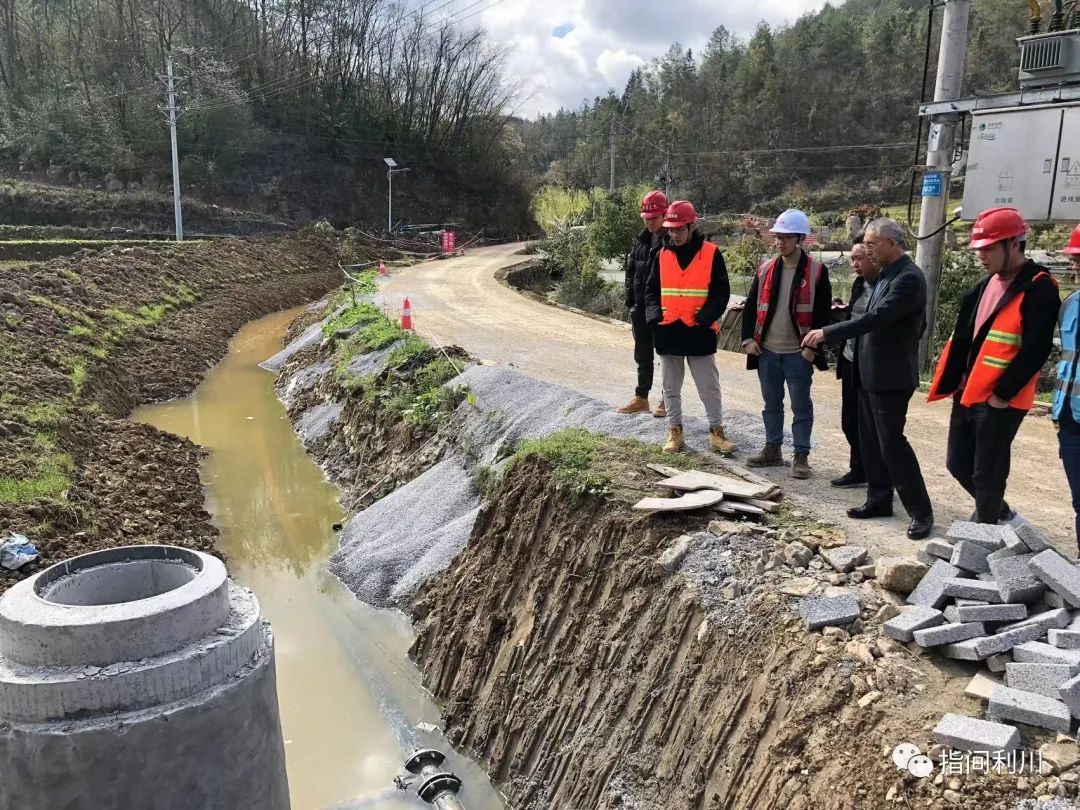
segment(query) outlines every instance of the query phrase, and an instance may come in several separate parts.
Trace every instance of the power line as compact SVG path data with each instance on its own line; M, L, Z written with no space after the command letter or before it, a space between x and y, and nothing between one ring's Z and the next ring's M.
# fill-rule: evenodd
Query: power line
M463 17L451 20L451 22L459 23L464 20L491 9L505 1L506 0L495 0L491 4ZM463 11L468 9L462 9Z
M878 150L909 149L912 144L909 142L884 144L880 143L870 143L824 146L796 147L769 148L738 150L712 151L674 153L674 157L715 156L796 153L818 153L841 152L855 149Z

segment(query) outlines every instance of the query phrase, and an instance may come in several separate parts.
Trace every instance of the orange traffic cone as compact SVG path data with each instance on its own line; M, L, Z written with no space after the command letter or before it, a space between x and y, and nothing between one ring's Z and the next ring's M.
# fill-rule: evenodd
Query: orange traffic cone
M378 266L378 273L380 276L384 276L388 275L386 265L384 260L380 258Z
M404 300L401 316L400 328L404 330L412 330L412 315L410 302L407 296Z

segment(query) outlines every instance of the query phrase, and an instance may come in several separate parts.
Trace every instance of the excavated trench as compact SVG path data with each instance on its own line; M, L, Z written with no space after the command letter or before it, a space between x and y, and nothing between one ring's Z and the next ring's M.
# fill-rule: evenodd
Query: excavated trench
M901 741L931 749L930 730L945 710L977 715L982 707L963 692L974 671L964 663L939 660L881 637L879 626L899 599L868 581L844 587L862 606L862 617L846 630L807 633L783 590L796 573L787 556L793 543L811 549L847 542L841 533L786 507L766 527L712 520L705 515L645 516L629 508L657 480L643 465L657 456L634 438L655 444L664 429L649 417L614 417L601 402L508 369L472 363L454 348L430 349L406 367L387 368L393 346L351 359L362 381L341 374L342 334L284 357L277 387L308 451L339 487L349 512L329 569L365 602L407 609L417 632L410 653L441 709L446 738L482 759L514 808L796 808L958 807L1012 809L1035 788L1062 790L1065 782L1032 784L1005 773L921 780L897 771L890 754ZM386 403L444 350L463 372L445 384L469 394L450 398L436 418L420 423ZM577 467L575 440L605 434L587 474ZM294 338L318 317L310 312L289 333ZM515 449L546 435L552 441L529 452ZM709 470L709 459L695 456L686 462ZM704 425L688 424L689 435L704 434ZM1035 749L1043 740L1037 734L1024 742Z

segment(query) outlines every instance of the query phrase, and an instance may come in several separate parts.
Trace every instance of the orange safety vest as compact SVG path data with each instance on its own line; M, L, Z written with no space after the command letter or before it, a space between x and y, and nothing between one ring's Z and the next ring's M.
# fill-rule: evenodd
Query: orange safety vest
M706 240L694 258L685 270L680 267L675 251L665 247L659 253L662 318L660 325L669 325L681 321L691 327L697 326L696 313L706 303L715 254L720 249L714 244ZM719 332L718 323L714 322L711 327L714 331Z
M994 317L989 330L967 378L961 398L961 404L968 407L988 401L1003 373L1020 351L1022 338L1021 305L1025 294L1021 293L1000 309ZM938 362L928 396L928 401L940 400L950 395L939 390L952 346L951 336ZM1009 400L1009 407L1027 411L1033 406L1038 379L1037 372L1020 391ZM1037 273L1031 281L1037 280L1048 273Z
M796 292L794 312L795 321L800 337L804 337L811 330L816 289L822 270L822 265L807 253L808 263L800 285ZM769 312L773 286L777 276L777 265L783 258L771 258L762 262L757 271L758 285L758 296L754 340L760 345L763 341L765 326Z

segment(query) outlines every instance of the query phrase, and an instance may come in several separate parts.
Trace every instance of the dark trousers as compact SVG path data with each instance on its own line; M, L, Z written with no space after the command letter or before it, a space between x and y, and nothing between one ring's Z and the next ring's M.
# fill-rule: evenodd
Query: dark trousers
M860 477L865 477L859 442L859 423L858 388L854 370L854 364L841 355L838 361L838 367L840 372L842 400L841 405L841 421L842 429L850 448L849 457L849 470Z
M632 330L634 341L634 356L637 366L637 386L635 390L636 396L647 398L653 384L654 366L654 347L652 330L645 322L644 307L634 307L630 312Z
M1025 416L1025 411L1012 408L996 409L982 402L968 407L954 399L950 420L946 461L949 472L974 499L979 523L997 524L1003 511L1004 497L1011 461L1011 445Z
M1075 513L1074 524L1078 545L1080 548L1080 427L1071 415L1070 404L1067 400L1058 423L1059 456L1062 460L1071 492L1072 505Z
M932 508L918 461L904 434L908 405L915 389L884 392L869 392L860 387L858 391L859 403L859 429L860 451L868 482L867 503L891 503L894 489L898 494L908 514L913 518L924 518L932 515Z

